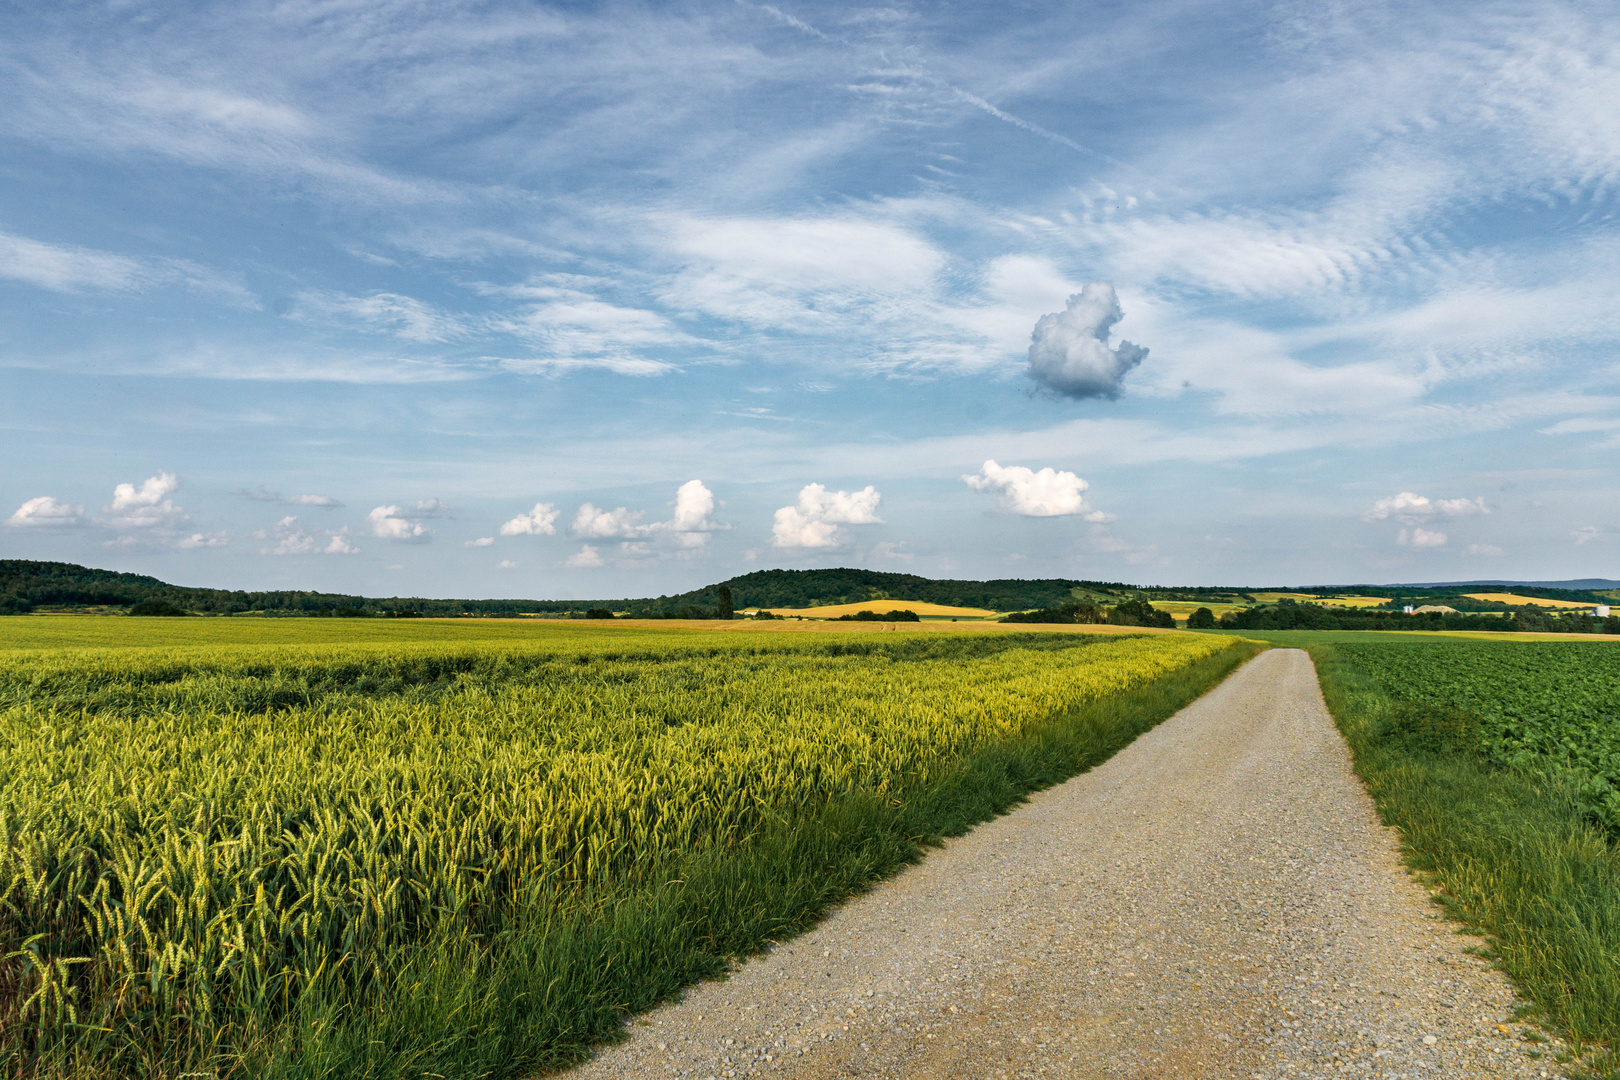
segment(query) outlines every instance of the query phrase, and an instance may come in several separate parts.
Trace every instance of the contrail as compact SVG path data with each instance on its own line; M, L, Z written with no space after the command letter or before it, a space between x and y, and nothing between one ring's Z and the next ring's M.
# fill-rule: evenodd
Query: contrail
M1057 143L1078 152L1096 157L1123 168L1133 168L1126 163L1081 144L1060 134L1056 133L1004 111L983 99L949 84L944 84L961 99L1008 123Z
M745 0L735 0L739 5L755 7L768 13L787 25L825 41L830 42L839 40L830 36L811 25L769 4L752 4Z

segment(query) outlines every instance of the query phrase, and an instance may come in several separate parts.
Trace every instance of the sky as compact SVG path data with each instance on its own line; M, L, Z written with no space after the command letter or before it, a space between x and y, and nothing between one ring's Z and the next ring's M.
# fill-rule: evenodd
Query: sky
M837 3L577 4L307 1L65 3L0 10L0 557L64 560L216 588L314 588L382 596L601 598L670 594L758 569L853 566L945 577L1065 577L1150 584L1270 585L1620 576L1620 109L1620 24L1608 3Z

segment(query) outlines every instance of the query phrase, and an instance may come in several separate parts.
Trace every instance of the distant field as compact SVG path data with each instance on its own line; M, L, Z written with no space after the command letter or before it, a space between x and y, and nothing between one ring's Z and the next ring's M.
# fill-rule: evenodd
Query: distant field
M1219 603L1188 601L1161 601L1155 600L1150 602L1156 610L1168 611L1179 620L1184 621L1198 608L1208 607L1217 619L1228 612L1244 610L1249 605L1240 603Z
M1387 597L1342 596L1320 597L1312 594L1283 592L1260 592L1251 594L1261 603L1276 603L1283 599L1291 599L1298 603L1315 603L1323 605L1354 608L1375 607L1387 603Z
M1593 607L1592 603L1575 602L1532 597L1506 592L1464 594L1473 599L1489 602L1494 602L1517 606L1533 605L1542 607L1566 609L1589 609Z
M950 606L917 601L893 600L884 599L837 605L830 605L805 608L773 608L767 609L778 615L825 619L835 619L847 614L855 614L863 610L884 613L900 610L912 611L925 618L995 618L1003 614L992 610Z
M248 647L266 645L329 645L502 644L518 647L541 640L593 648L606 642L624 645L644 637L650 640L699 632L727 637L762 635L904 633L952 631L977 634L1042 633L1161 634L1170 630L1086 624L1002 624L992 619L968 619L958 622L932 620L921 623L843 622L820 619L801 621L617 619L613 620L459 619L215 618L146 618L63 615L0 617L0 652L66 648Z

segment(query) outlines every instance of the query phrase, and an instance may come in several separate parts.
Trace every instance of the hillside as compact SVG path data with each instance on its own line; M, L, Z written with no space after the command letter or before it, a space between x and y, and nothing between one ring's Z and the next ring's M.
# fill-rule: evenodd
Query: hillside
M88 607L128 607L145 600L163 600L183 609L208 614L357 615L406 610L428 616L496 616L540 613L558 614L600 607L641 616L705 616L713 613L721 584L731 586L735 607L801 607L892 599L1009 611L1056 606L1076 596L1108 597L1131 591L1128 585L1055 579L1037 580L954 581L854 569L758 571L689 592L653 598L576 600L379 598L308 591L250 591L205 589L175 585L147 576L88 568L68 563L0 559L0 613L22 613L41 608Z
M644 601L630 601L632 612L660 613L692 606L713 608L721 584L731 587L735 608L797 608L846 604L885 599L915 601L958 607L1010 611L1057 606L1077 596L1111 597L1134 592L1133 585L1064 579L935 580L916 575L841 568L820 570L765 570L746 574L691 592Z
M1265 589L1196 587L1158 588L1073 579L953 580L849 568L757 571L680 594L628 599L434 599L418 597L370 597L296 590L248 591L195 588L171 584L149 576L108 571L59 562L0 560L0 614L69 608L125 608L146 600L163 600L186 610L206 614L322 615L373 615L401 611L429 616L512 616L526 614L566 614L598 607L642 617L712 617L722 584L731 588L734 608L801 608L895 600L1006 612L1058 607L1076 598L1110 606L1125 598L1177 605L1202 604L1242 608L1273 605L1280 597ZM1608 602L1594 587L1611 582L1594 578L1553 584L1503 581L1387 586L1361 585L1294 589L1289 595L1301 604L1342 594L1384 599L1383 610L1398 611L1401 605L1443 603L1465 612L1506 612L1509 605L1469 598L1463 594L1488 586L1509 589L1519 595L1585 603Z

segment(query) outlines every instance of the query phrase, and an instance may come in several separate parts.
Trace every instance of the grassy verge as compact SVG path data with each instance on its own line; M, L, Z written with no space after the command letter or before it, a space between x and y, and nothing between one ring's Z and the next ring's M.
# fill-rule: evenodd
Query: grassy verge
M324 1078L513 1077L562 1068L588 1057L591 1046L619 1038L626 1016L651 1007L694 981L722 974L733 959L755 953L813 924L832 906L918 859L928 847L1012 807L1029 794L1090 769L1213 687L1262 647L1244 643L1127 693L1091 703L1033 729L1025 738L980 752L928 787L885 800L868 794L835 801L816 813L776 822L743 847L684 859L659 887L604 897L589 905L530 905L550 915L504 931L496 941L451 940L418 947L386 989L356 1001L310 995L299 1019L263 1043L244 1067L248 1075L286 1080Z
M1470 747L1468 717L1448 710L1395 702L1327 642L1306 643L1316 664L1326 701L1351 747L1357 767L1386 822L1400 828L1408 864L1436 884L1448 914L1487 935L1492 956L1536 1005L1539 1019L1563 1033L1597 1075L1620 1078L1620 966L1620 842L1592 820L1567 782L1550 773L1494 767Z

